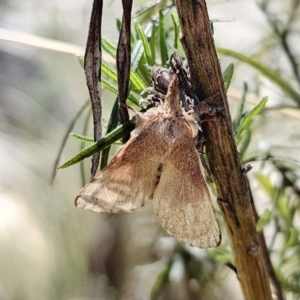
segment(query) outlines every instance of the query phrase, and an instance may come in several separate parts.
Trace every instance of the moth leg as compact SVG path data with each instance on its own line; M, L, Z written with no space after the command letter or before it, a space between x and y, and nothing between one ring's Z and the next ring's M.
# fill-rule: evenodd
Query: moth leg
M246 166L242 167L242 173L245 174L249 172L253 167L253 165L251 164L247 164Z
M216 104L222 100L222 97L220 92L218 91L213 95L207 98L198 104L193 107L193 109L188 112L188 114L201 116L204 115L212 116L213 117L221 114L222 111L221 110Z

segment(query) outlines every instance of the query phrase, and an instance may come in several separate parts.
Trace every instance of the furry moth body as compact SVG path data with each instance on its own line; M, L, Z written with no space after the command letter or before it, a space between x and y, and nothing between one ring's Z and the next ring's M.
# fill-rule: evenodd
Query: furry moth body
M100 172L85 186L80 191L75 200L75 206L97 212L115 213L132 211L143 206L146 200L153 200L154 209L158 219L162 226L168 233L184 243L202 248L219 246L221 239L220 227L211 200L209 192L202 174L200 160L193 141L198 132L197 125L192 116L185 112L180 104L177 75L173 75L171 79L165 101L158 106L150 109L145 113L136 113L136 127L137 135L131 138L118 152L106 168Z

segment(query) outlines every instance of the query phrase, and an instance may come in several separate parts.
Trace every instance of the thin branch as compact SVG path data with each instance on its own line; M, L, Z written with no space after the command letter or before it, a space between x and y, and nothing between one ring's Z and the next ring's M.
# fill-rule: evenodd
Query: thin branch
M234 136L231 118L225 92L220 66L213 39L205 0L177 0L176 2L182 33L182 44L187 57L194 91L200 100L208 98L215 95L212 105L219 111L213 119L203 123L203 131L206 142L207 155L218 193L218 201L224 217L234 256L238 276L245 299L250 300L257 299L272 300L271 291L267 273L263 259L262 251L256 230L247 180L242 168ZM204 115L204 119L208 117Z
M129 115L128 110L126 104L126 100L128 95L129 79L130 70L131 64L131 49L130 45L131 25L131 20L132 0L122 0L123 10L122 24L121 26L118 46L117 51L117 67L118 79L119 101L119 115L120 123L122 124L129 120ZM128 141L130 137L130 134L122 139L123 144Z

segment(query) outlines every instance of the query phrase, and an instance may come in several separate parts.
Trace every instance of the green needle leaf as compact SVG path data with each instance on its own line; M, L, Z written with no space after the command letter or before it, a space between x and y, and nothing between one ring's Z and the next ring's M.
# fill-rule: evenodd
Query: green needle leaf
M79 162L86 158L91 156L96 153L108 147L115 142L121 138L125 135L131 132L135 127L135 117L131 118L131 119L120 126L119 126L104 137L98 141L87 147L78 153L76 155L59 167L59 169L66 168Z
M179 33L180 32L179 21L178 16L172 13L171 16L173 22L174 30L174 45L173 45L176 50L178 50Z
M264 97L259 103L242 118L236 132L236 140L238 145L244 134L249 128L255 116L259 114L262 111L266 104L268 99L268 97Z
M103 49L114 58L116 59L116 55L117 47L112 43L108 40L104 38L102 38L101 43Z
M71 131L70 135L76 139L79 140L87 142L94 142L94 139L91 137L84 136L79 134L73 133Z
M232 78L234 70L234 66L231 62L231 64L229 64L225 71L224 70L223 77L225 89L227 91L230 85Z
M161 59L162 63L161 61L162 66L166 65L168 58L167 48L165 30L165 22L164 15L162 11L159 11L159 37L160 45Z
M152 66L156 63L155 62L153 58L151 50L150 45L145 34L145 33L142 28L138 23L136 27L137 33L138 33L140 38L141 38L144 49L144 51L148 65Z
M250 65L255 68L261 73L272 81L280 87L283 91L287 95L293 100L297 103L298 106L300 106L300 94L286 81L275 71L268 67L247 56L231 50L222 48L218 48L218 53L221 54L231 56L244 62Z

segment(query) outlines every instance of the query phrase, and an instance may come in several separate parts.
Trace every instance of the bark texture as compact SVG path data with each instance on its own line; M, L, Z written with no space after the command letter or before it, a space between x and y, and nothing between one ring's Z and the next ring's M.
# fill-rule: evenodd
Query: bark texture
M256 299L265 300L272 299L270 286L255 225L255 221L252 210L249 190L246 175L242 168L236 144L219 62L212 35L212 29L210 24L205 1L201 0L176 0L176 4L180 21L182 36L182 42L188 61L194 91L200 100L213 96L210 104L218 110L215 117L204 116L208 121L203 123L203 130L206 143L207 155L218 193L218 202L224 217L228 234L233 252L238 276L245 300Z

